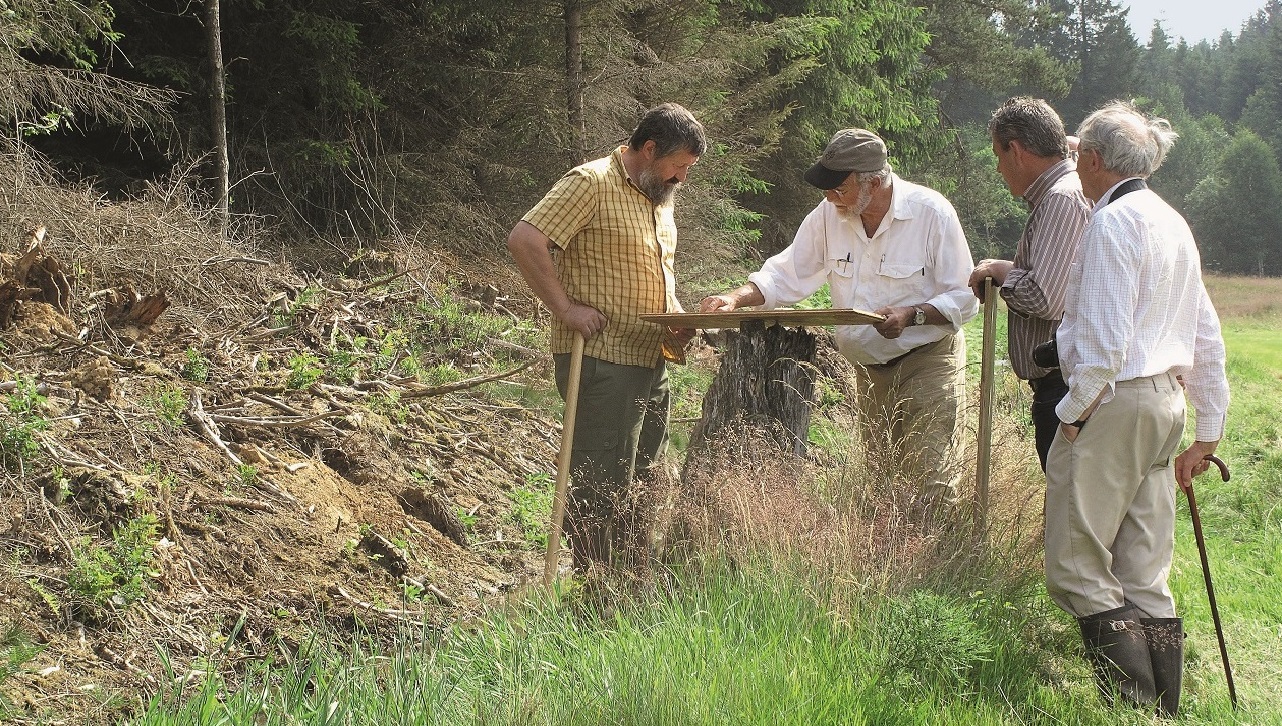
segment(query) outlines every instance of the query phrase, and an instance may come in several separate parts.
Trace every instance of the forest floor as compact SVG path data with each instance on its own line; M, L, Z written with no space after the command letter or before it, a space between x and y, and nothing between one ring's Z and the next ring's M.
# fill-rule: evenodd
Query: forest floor
M0 332L0 554L0 623L10 667L0 679L0 704L19 722L109 723L128 713L168 682L199 677L210 664L290 656L318 627L354 632L386 625L442 628L478 615L540 580L551 477L560 433L558 408L528 294L511 272L477 280L472 271L509 265L458 265L445 252L414 249L350 259L341 274L307 274L217 243L131 244L123 222L112 244L95 244L65 227L52 231L35 257L56 262L44 268L76 271L63 295L36 295L11 306L8 327ZM152 323L141 325L127 313L157 303L170 306ZM0 258L0 283L13 279L21 254ZM161 219L134 217L135 229L158 230Z

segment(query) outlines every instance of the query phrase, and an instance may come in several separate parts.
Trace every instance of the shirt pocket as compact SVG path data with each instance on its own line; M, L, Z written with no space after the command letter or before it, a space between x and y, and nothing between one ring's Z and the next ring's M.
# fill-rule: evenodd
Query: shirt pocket
M878 265L876 279L879 284L881 301L885 305L897 305L907 303L916 304L931 297L928 293L928 279L924 273L925 268L924 263L912 260L899 260L894 262L884 261Z
M843 278L853 278L855 271L855 263L851 254L846 254L839 256L835 254L831 254L825 260L825 269L828 273L836 275Z
M924 265L915 263L882 263L879 268L879 275L889 278L901 280L909 279L915 276L919 277L924 276Z

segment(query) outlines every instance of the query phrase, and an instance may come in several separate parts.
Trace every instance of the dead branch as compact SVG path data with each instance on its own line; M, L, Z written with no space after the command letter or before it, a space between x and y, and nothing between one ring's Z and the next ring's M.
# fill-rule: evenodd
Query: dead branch
M415 398L437 396L468 389L487 383L510 377L526 369L531 365L533 361L527 361L508 371L478 376L447 384L430 387L418 387L410 388L402 394L402 398Z
M202 267L208 267L214 265L226 263L242 263L266 266L273 264L271 261L242 256L236 257L217 255L200 262Z
M288 414L301 417L307 415L301 411L292 407L285 403L263 393L255 392L247 393L246 398L271 406Z
M259 418L239 417L215 414L207 414L210 420L221 423L227 423L239 425L285 428L293 428L307 425L313 422L344 415L341 411L327 411L316 415L299 417L294 416L282 417Z
M267 502L236 497L211 497L209 498L200 498L199 503L203 505L222 506L239 509L264 512L274 512L275 508Z
M194 388L191 397L188 408L186 412L188 417L202 435L213 444L235 465L242 466L243 462L226 444L221 438L216 423L205 410L203 405L200 388Z
M137 359L123 356L107 350L87 341L83 341L75 337L56 330L50 330L58 339L76 346L80 349L87 350L101 356L105 356L113 362L130 370L136 370L143 364Z
M408 616L422 616L423 612L418 612L380 607L368 602L357 599L348 593L340 586L335 585L334 592L342 598L357 607L377 613L386 617L420 627L425 627L426 623L420 620L415 620Z

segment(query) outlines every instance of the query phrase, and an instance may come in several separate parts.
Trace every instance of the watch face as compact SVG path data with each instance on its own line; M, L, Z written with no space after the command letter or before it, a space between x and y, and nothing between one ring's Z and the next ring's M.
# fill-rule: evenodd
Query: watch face
M914 325L924 325L926 320L926 314L924 310L917 309L915 313L914 318Z

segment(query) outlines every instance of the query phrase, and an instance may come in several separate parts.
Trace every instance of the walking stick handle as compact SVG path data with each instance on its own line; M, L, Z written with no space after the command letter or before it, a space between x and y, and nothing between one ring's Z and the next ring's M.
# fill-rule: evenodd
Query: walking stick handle
M1230 479L1230 473L1226 463L1216 456L1212 454L1208 454L1203 459L1215 465L1218 469L1224 482L1228 482Z

